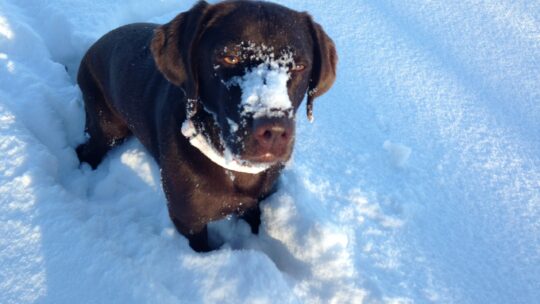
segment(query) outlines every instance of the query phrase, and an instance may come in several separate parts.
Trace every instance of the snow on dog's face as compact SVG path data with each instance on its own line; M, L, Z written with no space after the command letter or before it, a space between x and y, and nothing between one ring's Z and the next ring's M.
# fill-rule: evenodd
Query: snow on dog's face
M200 33L190 54L200 104L196 113L184 123L182 133L189 138L190 142L216 163L231 170L257 174L273 165L287 161L290 157L294 141L295 125L295 114L307 92L311 92L311 100L325 92L333 82L335 75L335 50L332 42L310 16L271 3L252 1L229 1L207 7L198 29Z
M291 76L291 71L299 71L303 69L305 65L296 65L292 52L283 50L277 57L273 51L273 47L268 47L264 45L258 45L249 41L241 43L230 52L226 46L223 51L226 65L235 65L241 62L252 61L252 67L246 67L242 76L235 76L223 83L229 90L231 86L239 86L242 93L241 97L240 112L243 118L251 116L255 119L263 117L275 117L292 116L293 110L293 106L288 94L287 84ZM216 69L222 67L217 64Z

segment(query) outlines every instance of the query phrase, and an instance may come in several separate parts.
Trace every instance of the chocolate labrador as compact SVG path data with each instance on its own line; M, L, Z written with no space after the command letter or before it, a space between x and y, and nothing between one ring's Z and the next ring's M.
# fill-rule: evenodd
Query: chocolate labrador
M139 139L160 166L163 188L167 198L170 217L179 231L189 239L190 246L197 251L211 251L207 241L207 223L233 213L244 217L256 234L261 220L258 202L272 192L280 172L291 155L295 136L295 115L306 93L308 119L312 118L313 100L327 91L335 81L337 56L334 44L321 27L306 12L298 12L267 1L224 1L211 5L202 0L164 25L140 23L123 26L106 34L90 48L82 60L78 74L78 82L84 98L88 141L77 148L78 158L96 168L106 153L132 134Z

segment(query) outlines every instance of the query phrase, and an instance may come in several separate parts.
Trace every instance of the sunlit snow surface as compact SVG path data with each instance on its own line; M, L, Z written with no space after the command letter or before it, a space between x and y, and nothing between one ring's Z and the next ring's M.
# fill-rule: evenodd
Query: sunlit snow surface
M195 254L169 221L157 165L135 139L111 152L98 169L80 168L73 148L84 139L81 95L73 80L81 56L96 39L114 27L136 21L164 22L193 5L194 1L81 0L0 0L0 303L328 303L429 303L536 303L540 297L540 5L539 1L277 1L294 9L309 11L335 41L340 58L336 85L315 103L316 122L310 125L299 111L294 161L283 174L278 192L263 203L261 234L251 235L246 223L232 219L211 225L213 242L226 242L220 250L205 254Z

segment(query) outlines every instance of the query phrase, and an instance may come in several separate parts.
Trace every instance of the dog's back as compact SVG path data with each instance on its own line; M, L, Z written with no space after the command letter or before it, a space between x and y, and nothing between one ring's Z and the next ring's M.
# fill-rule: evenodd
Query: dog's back
M79 70L77 80L84 97L87 113L99 113L103 119L94 119L91 115L86 116L87 126L107 138L101 138L98 146L108 145L90 155L86 155L85 159L95 168L103 156L110 147L119 143L133 132L136 136L158 161L157 155L156 112L167 113L173 110L162 112L161 108L171 106L167 104L156 105L155 103L166 99L157 97L161 94L178 95L178 100L182 98L182 91L169 83L157 69L149 46L152 39L156 24L144 23L137 23L120 27L108 33L98 40L88 51L82 60Z

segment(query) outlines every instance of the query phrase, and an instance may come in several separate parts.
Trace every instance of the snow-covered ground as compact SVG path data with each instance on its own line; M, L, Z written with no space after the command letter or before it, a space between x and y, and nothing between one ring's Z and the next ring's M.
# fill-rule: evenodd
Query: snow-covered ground
M340 58L338 80L331 91L316 101L314 125L300 115L294 161L282 176L280 191L263 203L263 222L260 236L251 235L245 223L232 219L214 225L212 238L226 240L222 249L204 254L194 253L169 222L156 164L135 139L114 150L96 171L80 168L73 148L83 140L83 113L80 93L73 80L80 58L93 41L114 27L136 21L164 22L191 6L195 1L163 0L0 0L0 303L349 303L538 303L540 296L540 2L526 0L464 1L378 0L281 0L277 2L299 10L308 10L336 42Z

